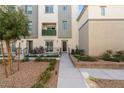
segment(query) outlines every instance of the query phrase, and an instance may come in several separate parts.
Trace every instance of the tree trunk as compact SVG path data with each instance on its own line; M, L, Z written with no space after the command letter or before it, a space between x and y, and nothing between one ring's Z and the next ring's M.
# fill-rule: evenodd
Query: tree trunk
M8 53L8 62L11 75L12 73L12 57L11 52L10 41L8 40L6 40L6 44Z
M19 72L19 68L20 60L20 50L21 46L20 48L20 42L19 44L18 55L18 70Z
M2 61L4 66L6 78L8 78L7 65L6 61L5 63L4 51L2 39L1 41L2 53L3 56Z

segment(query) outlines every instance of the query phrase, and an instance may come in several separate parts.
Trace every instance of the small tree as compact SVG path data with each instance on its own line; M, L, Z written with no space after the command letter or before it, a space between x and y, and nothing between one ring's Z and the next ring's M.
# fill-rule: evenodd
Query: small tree
M21 39L21 38L29 35L28 30L28 20L27 16L23 14L23 12L20 8L16 6L11 6L7 5L5 6L0 6L0 33L3 32L4 34L2 36L3 40L5 41L8 53L8 62L10 69L10 73L12 70L12 60L11 49L10 42L13 40L17 40Z
M5 60L4 53L3 42L3 38L2 38L4 33L1 31L0 32L1 32L0 35L1 46L2 54L2 58L3 56L2 61L2 62L4 66L6 78L8 77L7 69L7 65Z

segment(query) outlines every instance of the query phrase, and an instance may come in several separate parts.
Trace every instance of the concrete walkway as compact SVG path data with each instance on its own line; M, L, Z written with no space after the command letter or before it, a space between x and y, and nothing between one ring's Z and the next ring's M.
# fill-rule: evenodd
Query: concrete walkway
M65 53L65 54L62 55L60 59L59 74L58 79L58 83L57 87L60 88L86 88L87 87L85 83L85 81L78 69L74 68L74 67L70 59L69 60L69 55Z
M80 71L83 75L83 73L87 73L91 76L95 77L96 78L106 79L119 80L124 80L124 70L122 69L118 70L120 69L92 69L84 68L80 68Z

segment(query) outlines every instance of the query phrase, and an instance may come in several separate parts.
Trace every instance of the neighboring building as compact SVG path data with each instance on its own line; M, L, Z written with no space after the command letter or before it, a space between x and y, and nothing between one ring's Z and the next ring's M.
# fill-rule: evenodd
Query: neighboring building
M54 5L56 6L50 5L43 5L39 6L25 5L26 6L21 6L25 13L29 18L29 31L31 35L32 36L27 37L26 39L22 39L17 42L16 45L18 47L20 41L21 45L22 50L23 49L28 48L28 51L32 50L33 48L42 46L43 47L46 49L46 52L55 52L59 50L57 49L61 49L61 51L68 52L68 49L75 49L78 44L78 24L76 20L78 16L78 7L79 6L58 5L60 6Z
M100 55L107 50L111 50L115 51L124 50L124 34L123 36L124 30L124 14L123 9L124 11L124 6L105 6L96 6L90 5L88 6L84 6L84 8L80 14L77 20L78 20L79 30L79 48L85 50L86 54L96 56Z

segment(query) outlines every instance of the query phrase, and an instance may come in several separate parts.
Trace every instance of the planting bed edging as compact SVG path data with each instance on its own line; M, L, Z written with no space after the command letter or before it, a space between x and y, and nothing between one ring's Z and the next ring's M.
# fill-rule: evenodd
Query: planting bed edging
M93 62L83 61L79 62L81 61L77 62L77 60L74 56L73 58L73 55L70 55L70 58L73 64L76 68L99 68L112 69L124 69L124 62L116 62L104 61L100 60L97 62Z

